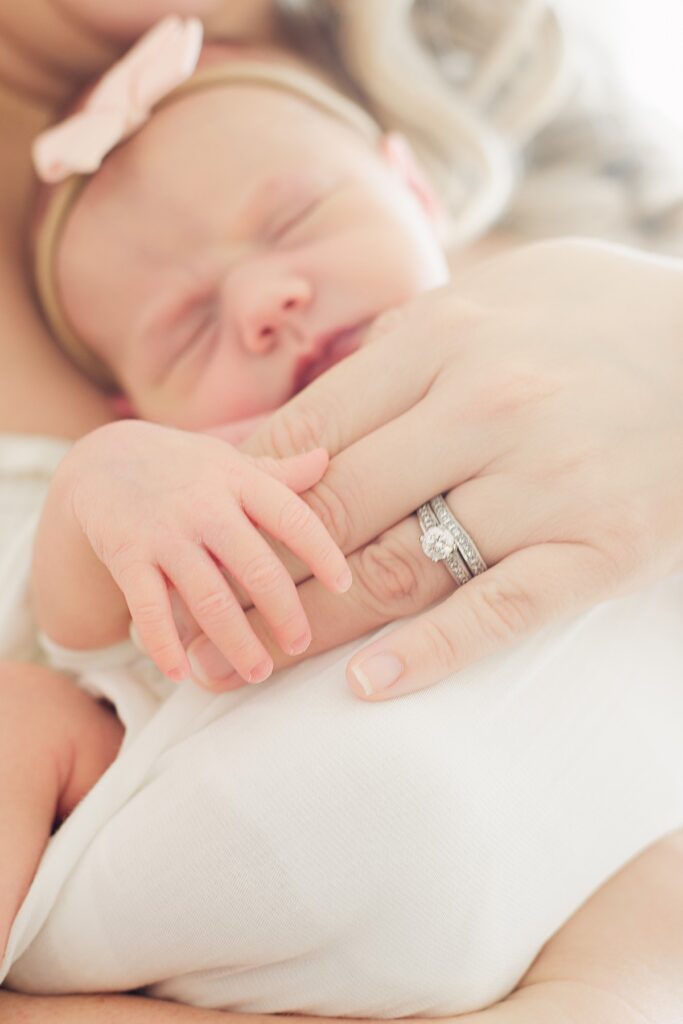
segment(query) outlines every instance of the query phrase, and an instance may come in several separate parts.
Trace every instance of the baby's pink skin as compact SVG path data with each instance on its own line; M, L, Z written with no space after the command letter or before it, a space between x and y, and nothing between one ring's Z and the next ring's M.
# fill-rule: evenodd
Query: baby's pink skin
M101 170L90 180L69 217L58 252L57 275L65 309L76 330L111 367L140 417L194 430L268 413L286 402L296 390L296 366L325 334L372 321L378 314L448 280L447 265L439 243L437 203L406 146L396 136L383 137L376 149L355 130L292 94L261 86L239 85L199 91L156 112L145 127L106 159Z

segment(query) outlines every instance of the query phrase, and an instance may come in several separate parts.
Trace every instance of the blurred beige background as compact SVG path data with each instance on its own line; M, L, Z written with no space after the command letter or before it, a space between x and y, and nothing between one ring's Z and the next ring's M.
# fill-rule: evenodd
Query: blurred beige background
M567 19L577 22L583 30L596 36L613 54L618 72L626 89L632 94L635 103L665 116L681 132L683 145L683 0L559 0L559 5Z

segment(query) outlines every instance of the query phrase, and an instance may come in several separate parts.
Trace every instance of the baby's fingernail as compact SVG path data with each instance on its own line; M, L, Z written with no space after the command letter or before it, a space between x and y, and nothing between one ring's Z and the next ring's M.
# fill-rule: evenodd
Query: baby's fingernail
M303 653L310 645L312 638L310 633L306 633L301 636L290 644L288 649L288 653L293 656Z
M207 685L224 681L234 673L234 668L230 663L211 641L203 636L193 642L187 650L187 654L192 673L196 681L203 685Z
M387 689L396 682L404 671L404 664L400 658L388 651L370 656L349 670L354 679L368 696Z
M166 674L171 680L177 683L181 683L188 679L189 673L183 666L169 670Z
M264 681L271 675L273 668L273 663L269 658L257 664L249 673L247 681L251 684L256 684Z
M348 591L352 585L353 580L351 571L348 568L337 577L336 584L340 592L344 592Z

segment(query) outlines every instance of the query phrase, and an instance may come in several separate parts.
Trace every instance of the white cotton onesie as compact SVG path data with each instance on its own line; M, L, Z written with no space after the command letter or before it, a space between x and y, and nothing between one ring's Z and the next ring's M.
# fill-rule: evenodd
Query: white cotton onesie
M172 688L129 643L85 658L51 647L50 661L78 673L83 684L115 700L128 731L122 753L52 840L12 931L6 965L9 986L33 993L144 989L152 995L239 1012L382 1017L455 1014L483 1006L509 992L549 937L595 889L639 851L683 823L683 582L679 575L627 598L602 604L568 624L551 628L428 689L387 703L367 704L352 696L344 681L344 664L366 638L278 673L266 683L214 697L189 684Z

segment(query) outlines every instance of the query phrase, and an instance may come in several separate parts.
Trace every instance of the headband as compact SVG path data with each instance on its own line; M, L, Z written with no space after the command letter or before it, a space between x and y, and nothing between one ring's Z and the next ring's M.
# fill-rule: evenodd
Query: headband
M193 92L229 85L255 85L284 91L302 98L361 133L370 143L376 143L381 131L376 122L357 105L312 74L297 68L237 56L232 60L195 71L201 50L202 26L197 19L166 18L142 37L134 47L104 75L77 113L37 136L32 153L38 177L53 185L34 237L34 276L38 298L46 320L57 342L71 359L94 382L110 392L118 387L110 370L79 338L64 313L57 286L55 268L58 242L70 211L88 180L111 150L137 131L154 112Z

